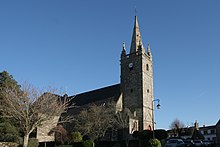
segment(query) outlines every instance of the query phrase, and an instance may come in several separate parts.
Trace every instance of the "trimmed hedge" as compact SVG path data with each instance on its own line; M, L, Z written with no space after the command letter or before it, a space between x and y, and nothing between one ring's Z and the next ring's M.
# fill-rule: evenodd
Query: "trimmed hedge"
M28 145L28 147L38 147L39 144L38 139L34 138L29 138Z
M90 140L85 140L87 141L83 141L83 147L93 147L94 146L94 142Z
M78 142L82 142L83 138L80 132L75 132L71 133L72 138L71 136L71 142L74 143Z
M156 139L150 139L148 142L147 147L162 147L162 146L159 140L155 138Z
M58 146L54 146L57 147L75 147L72 145L60 145Z

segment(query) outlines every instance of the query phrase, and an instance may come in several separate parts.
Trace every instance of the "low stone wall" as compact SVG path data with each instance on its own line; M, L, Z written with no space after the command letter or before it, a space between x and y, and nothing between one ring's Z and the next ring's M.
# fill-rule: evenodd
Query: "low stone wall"
M0 147L17 147L19 145L17 143L7 142L0 142Z

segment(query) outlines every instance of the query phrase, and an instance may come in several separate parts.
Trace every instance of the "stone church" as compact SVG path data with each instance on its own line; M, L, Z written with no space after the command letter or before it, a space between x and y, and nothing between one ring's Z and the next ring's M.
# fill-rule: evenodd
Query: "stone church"
M129 121L129 132L131 133L136 130L140 130L151 129L154 125L152 124L153 120L153 102L154 98L153 83L153 67L152 56L149 44L146 50L143 44L139 26L137 16L135 16L133 32L130 48L129 52L126 51L125 44L123 44L120 61L121 69L120 83L118 84L91 91L79 94L73 96L69 96L69 98L74 97L74 102L76 106L82 106L87 105L91 103L105 103L106 101L113 100L115 101L117 111L121 111L127 107L130 111L132 116Z

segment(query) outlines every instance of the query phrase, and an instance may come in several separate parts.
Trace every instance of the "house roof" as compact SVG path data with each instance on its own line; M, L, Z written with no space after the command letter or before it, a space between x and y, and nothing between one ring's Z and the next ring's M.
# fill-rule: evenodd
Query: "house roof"
M199 129L204 130L215 129L216 127L216 125L209 125L211 126L207 126L199 127Z
M220 119L219 119L216 125L216 126L219 125L220 125Z
M90 103L94 103L99 101L103 101L108 99L112 99L116 102L120 95L120 84L115 84L117 85L113 85L106 87L98 89L83 93L72 96L69 97L72 98L73 98L73 104L74 102L76 106L80 106L85 105Z

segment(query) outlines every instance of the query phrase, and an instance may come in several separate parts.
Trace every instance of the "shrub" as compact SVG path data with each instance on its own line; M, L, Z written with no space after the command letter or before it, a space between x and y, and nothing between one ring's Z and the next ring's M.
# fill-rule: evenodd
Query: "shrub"
M84 135L83 137L83 141L90 140L90 137L88 135Z
M168 136L168 135L167 131L162 129L157 129L159 130L154 130L155 134L155 137L160 140L166 139Z
M83 147L93 147L94 143L94 142L90 140L87 140L83 142Z
M139 131L134 131L132 135L134 138L138 138L140 134L139 135Z
M0 147L8 147L6 146L13 147L17 147L19 145L17 143L9 142L0 142Z
M38 139L34 138L30 138L28 143L28 147L38 147L39 144Z
M153 134L152 136L153 132L150 130L144 130L139 133L139 138L143 140L149 140L147 139L152 138Z
M159 140L155 138L156 139L150 139L148 142L147 147L162 147L160 141Z
M63 125L60 124L58 125L54 128L53 127L52 132L55 132L55 143L58 145L68 144L70 141L70 135L67 131L63 126Z
M73 143L78 142L82 142L83 138L80 132L75 132L71 133L71 142Z
M0 141L7 142L18 142L19 138L19 136L18 129L14 126L7 122L2 122L4 123L0 123Z

